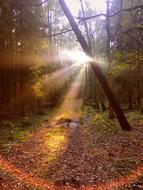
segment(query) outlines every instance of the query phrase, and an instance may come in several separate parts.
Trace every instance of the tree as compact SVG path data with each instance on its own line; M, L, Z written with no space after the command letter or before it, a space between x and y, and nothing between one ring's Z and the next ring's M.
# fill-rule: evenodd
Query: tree
M111 74L112 70L112 66L111 53L111 49L110 45L111 41L110 24L110 0L107 0L107 5L106 18L106 22L107 38L107 54L108 70L108 81L111 88L112 86L112 72ZM115 115L112 107L110 103L109 104L109 118L111 119L115 118Z
M111 19L112 26L111 31L113 31L111 37L112 35L112 45L113 43L112 50L113 54L112 55L114 58L115 68L118 65L123 68L124 66L128 68L118 75L122 76L118 76L117 79L120 77L120 88L124 89L124 86L126 86L126 90L122 90L122 104L127 104L128 106L128 110L135 109L140 109L141 105L141 100L143 95L142 82L142 66L141 64L142 60L141 56L142 52L142 26L141 22L143 13L142 1L138 0L134 1L130 0L131 1L127 1L119 0L121 1L114 0L111 5L111 11L113 15L115 12L119 12ZM127 81L126 82L122 80L123 78ZM115 83L116 81L116 77L115 78ZM127 11L122 11L125 10Z
M95 62L90 62L90 64L92 67L105 93L109 100L109 101L115 112L121 126L123 130L131 130L131 127L124 115L114 96L107 82L106 78L99 67ZM88 56L92 57L92 52L91 50L80 31L77 24L76 23L64 0L59 0L59 2L65 15L69 21L70 24L81 46L85 52Z

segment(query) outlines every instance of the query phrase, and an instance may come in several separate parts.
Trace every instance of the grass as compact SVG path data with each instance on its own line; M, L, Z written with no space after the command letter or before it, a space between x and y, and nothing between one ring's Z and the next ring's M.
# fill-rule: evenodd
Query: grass
M117 119L110 120L108 117L108 113L106 112L102 113L96 113L95 116L92 117L91 121L91 125L95 127L95 132L98 133L103 132L107 132L109 134L117 133L122 131L118 122Z
M9 151L11 147L14 143L20 142L24 142L28 140L31 137L32 131L36 129L42 125L42 123L48 122L49 118L49 112L48 112L43 115L27 117L23 118L19 120L7 121L9 120L1 121L0 124L1 131L0 136L0 149L2 149L2 151Z
M137 125L135 126L143 125L143 114L142 114L138 111L131 111L133 112L129 112L125 114L132 126L133 125Z
M87 121L88 119L88 124L91 125L95 126L95 132L101 132L105 131L112 134L113 133L122 133L122 130L119 123L117 119L109 119L108 117L108 113L106 112L100 112L92 107L93 106L82 106L80 116L80 121L81 125L87 124L86 120ZM127 118L127 119L131 125L132 126L139 126L143 125L143 114L142 114L138 111L132 111L125 114Z

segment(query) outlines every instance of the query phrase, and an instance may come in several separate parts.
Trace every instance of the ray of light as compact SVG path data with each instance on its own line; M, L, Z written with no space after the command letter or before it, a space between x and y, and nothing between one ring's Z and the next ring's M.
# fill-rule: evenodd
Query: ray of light
M51 75L47 76L47 75L41 78L39 84L42 88L42 85L46 86L47 88L54 84L58 87L62 86L64 83L66 79L70 78L71 75L79 69L80 65L79 65L75 63L76 64L74 64L70 66L65 68L65 67L54 72ZM29 95L29 91L24 91L24 88L23 91L20 95L18 93L17 99L16 97L15 103L17 103L22 100L23 100ZM38 96L45 96L43 95L47 93L46 89L43 89L39 87L39 94ZM35 83L35 87L33 84L33 92L37 95L37 87ZM46 91L45 93L43 92Z
M69 91L65 97L63 102L60 108L60 110L59 108L54 116L55 119L58 119L64 117L72 117L73 119L74 115L74 112L80 102L79 99L77 99L78 94L81 88L82 80L83 82L84 72L84 68L82 68L78 75L72 84Z
M56 80L58 80L64 78L64 76L70 73L71 72L72 74L72 71L76 70L78 65L76 64L74 64L70 66L65 68L65 67L61 69L56 71L52 74L48 76L46 81L45 81L47 84L52 82Z

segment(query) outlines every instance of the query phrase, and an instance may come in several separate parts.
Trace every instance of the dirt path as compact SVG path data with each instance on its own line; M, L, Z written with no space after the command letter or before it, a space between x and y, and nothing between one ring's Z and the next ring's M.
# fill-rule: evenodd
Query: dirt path
M70 134L69 139L68 146L65 152L58 158L58 162L55 162L50 166L46 176L47 178L52 180L55 184L63 186L64 185L69 185L77 188L78 187L85 184L86 185L88 180L88 183L93 182L93 178L95 178L96 177L95 168L93 167L94 159L90 156L86 150L86 148L83 143L82 140L81 126L77 126L76 128L70 129Z

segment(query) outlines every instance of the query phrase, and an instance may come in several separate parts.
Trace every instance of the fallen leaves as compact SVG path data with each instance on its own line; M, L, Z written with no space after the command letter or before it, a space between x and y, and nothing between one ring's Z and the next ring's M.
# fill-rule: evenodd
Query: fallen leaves
M5 169L0 171L0 183L4 185L11 190L11 182L15 189L21 190L32 187L33 189L38 187L47 190L48 188L57 189L75 189L79 188L88 190L93 189L101 190L121 189L119 188L125 189L137 187L138 189L142 189L143 181L142 176L137 182L136 181L143 171L143 168L141 167L143 154L142 150L143 128L141 127L129 133L113 130L113 132L106 127L102 130L96 130L96 126L90 125L85 125L81 126L78 124L71 127L64 126L64 122L73 122L72 120L64 121L62 120L57 127L42 126L36 133L33 133L32 138L28 141L21 144L18 144L11 148L10 152L4 155L7 159L6 163L9 165L4 168ZM71 129L74 127L74 130Z

